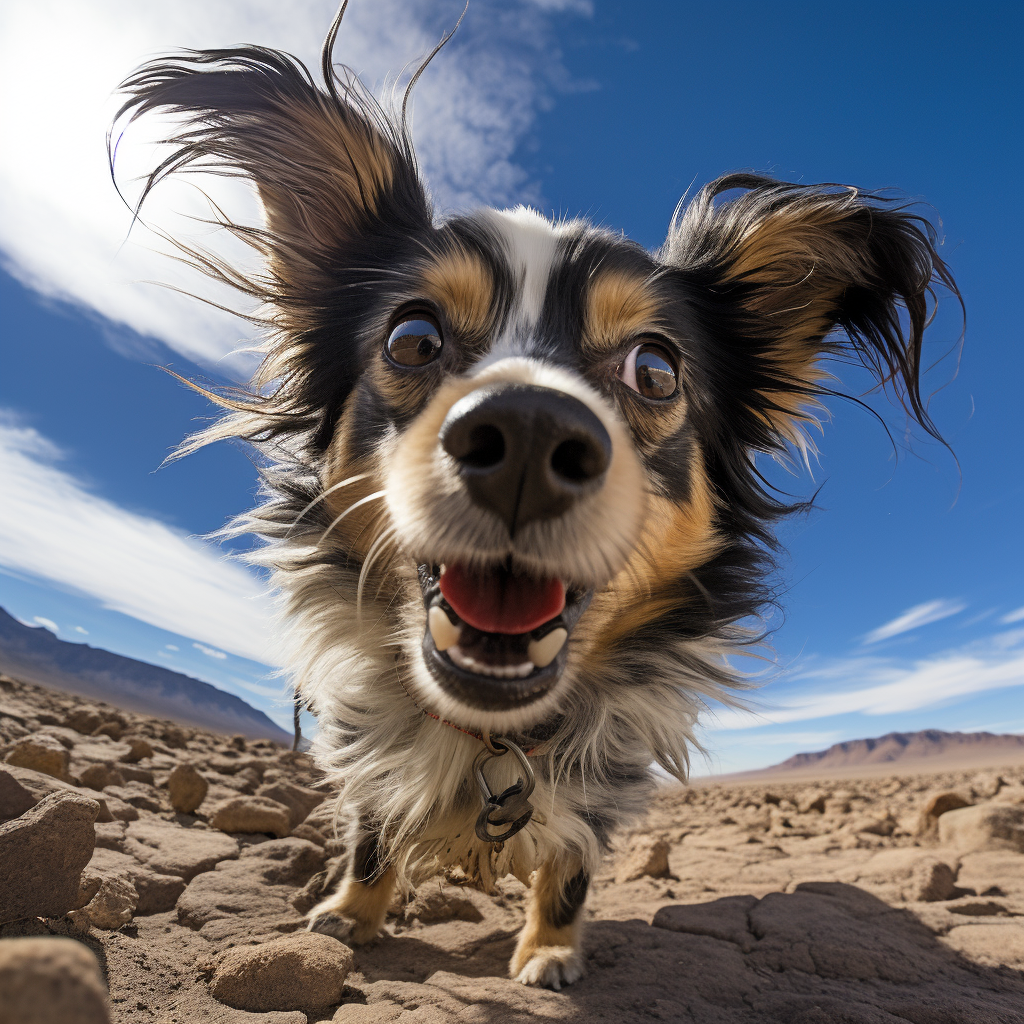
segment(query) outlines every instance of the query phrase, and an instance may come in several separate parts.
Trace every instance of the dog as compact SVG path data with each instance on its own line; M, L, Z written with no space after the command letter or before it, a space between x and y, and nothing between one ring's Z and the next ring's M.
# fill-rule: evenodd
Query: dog
M256 47L191 52L145 65L126 82L125 117L170 111L182 120L142 197L168 172L205 168L253 183L266 216L262 228L225 224L263 258L263 271L248 273L190 249L193 263L263 302L264 359L247 393L201 390L228 412L182 447L184 454L217 439L242 438L264 454L262 502L229 528L265 539L257 555L283 596L290 670L298 695L320 720L314 751L348 825L350 862L340 888L312 910L310 926L360 944L379 934L395 893L443 870L486 890L510 873L532 889L510 971L522 983L559 988L582 976L581 916L588 884L614 832L643 812L660 770L685 782L696 722L707 701L732 702L749 683L729 659L756 639L750 628L769 600L775 523L794 510L761 477L754 457L806 455L820 397L831 393L821 359L840 354L866 364L926 432L939 437L920 392L922 341L933 286L960 293L939 253L934 227L893 200L847 187L792 184L748 173L722 176L680 205L657 253L581 220L554 222L528 208L434 218L403 113L388 112L331 59L340 13L324 47L322 85L285 53Z

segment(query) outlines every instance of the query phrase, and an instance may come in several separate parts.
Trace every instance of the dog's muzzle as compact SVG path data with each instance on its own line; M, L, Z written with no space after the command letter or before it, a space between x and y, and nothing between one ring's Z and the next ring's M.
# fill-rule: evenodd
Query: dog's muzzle
M567 661L569 636L593 594L559 578L523 573L512 556L502 563L482 567L471 561L418 567L427 617L423 646L424 660L438 684L455 698L480 710L506 710L523 706L549 693L560 677ZM502 384L476 390L453 405L441 426L439 440L473 503L505 524L513 553L517 533L528 524L564 516L575 504L602 489L613 451L608 432L596 414L574 396L550 388L521 384Z

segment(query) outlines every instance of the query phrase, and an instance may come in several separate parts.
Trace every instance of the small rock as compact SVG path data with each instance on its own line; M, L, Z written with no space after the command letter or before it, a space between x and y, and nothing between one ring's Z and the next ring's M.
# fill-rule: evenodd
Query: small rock
M230 742L232 747L238 751L245 752L247 748L247 740L245 736L241 734L236 734L231 737Z
M0 942L0 1006L5 1020L22 1024L108 1024L109 1018L105 983L97 959L85 945L72 939L55 937L8 938Z
M149 786L155 786L156 782L154 773L152 771L125 764L122 759L118 765L118 771L123 776L126 781L135 781L143 783Z
M271 833L282 839L290 834L291 828L289 808L275 800L260 796L241 796L229 800L218 808L210 821L213 827L223 832L242 833Z
M920 862L915 866L906 895L909 901L920 902L936 902L952 899L957 895L956 876L949 864L940 861L928 859Z
M398 915L399 922L406 925L416 920L423 924L433 924L451 920L478 922L484 917L470 898L457 888L452 886L442 887L436 879L419 887L411 901L404 906Z
M86 706L77 708L71 712L65 720L64 725L84 735L92 735L104 722L104 718L96 708Z
M977 774L973 777L970 784L973 792L978 796L985 799L989 799L995 796L1006 782L998 773L990 772Z
M306 823L302 823L293 829L291 835L294 837L304 839L314 843L320 847L324 847L327 841L326 837L321 831Z
M150 743L145 739L138 737L130 737L125 740L129 746L129 750L127 754L122 755L120 760L126 763L133 764L143 759L152 757L154 752Z
M90 765L79 774L81 785L101 792L106 786L122 786L125 782L125 776L110 762Z
M289 808L292 829L303 822L326 798L326 794L285 780L279 780L259 787L255 793L260 796L265 796L282 804Z
M139 810L134 806L121 799L108 791L103 794L103 801L107 806L111 818L123 822L129 822L139 819Z
M55 738L42 734L36 734L17 742L8 753L5 760L8 764L40 772L66 782L71 782L70 769L70 755L67 749Z
M823 813L830 815L842 815L850 812L851 806L849 798L835 794L831 797L827 798L824 802L824 806Z
M183 729L173 726L169 726L163 730L161 737L162 741L169 747L176 749L185 749L187 745L187 736Z
M300 932L256 946L243 946L228 950L221 958L210 981L210 991L216 999L233 1007L250 1011L293 1010L325 1008L341 1001L345 979L352 965L353 955L349 948L331 936L310 932Z
M808 813L812 812L825 813L825 803L829 796L827 791L819 789L810 789L803 791L797 795L796 802L796 806L799 813Z
M917 836L930 836L936 833L940 817L951 811L970 806L971 801L961 794L953 791L944 791L933 794L926 799L920 810L916 830Z
M148 914L165 912L173 909L178 898L185 889L186 883L180 876L161 874L120 851L103 848L98 846L83 874L83 885L98 887L108 877L120 877L131 882L138 894L138 899L135 914Z
M951 810L941 816L938 822L940 843L953 845L961 852L1004 849L1024 852L1024 805L1008 805L989 803Z
M80 875L93 853L95 838L93 824L100 810L97 802L73 793L57 792L46 797L20 817L0 826L0 924L28 917L58 917L79 906Z
M108 823L98 823L94 826L95 830L95 848L104 849L123 852L124 848L127 824L119 819Z
M620 860L616 873L616 882L619 884L646 876L657 878L669 877L670 872L668 858L670 846L667 841L648 836L641 836L633 839L624 857Z
M123 726L119 723L115 721L106 721L91 734L95 736L105 735L116 741L120 739L123 733Z
M171 773L166 782L172 806L180 813L191 814L201 805L209 789L209 785L207 781L192 764L184 763L178 765Z
M130 879L122 875L112 875L102 878L95 893L87 904L79 910L72 911L69 916L77 923L106 930L114 930L130 922L134 914L139 901L139 893Z

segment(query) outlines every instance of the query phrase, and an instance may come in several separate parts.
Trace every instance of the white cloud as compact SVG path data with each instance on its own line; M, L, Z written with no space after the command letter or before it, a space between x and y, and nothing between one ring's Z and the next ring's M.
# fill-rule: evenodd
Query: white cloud
M247 569L227 559L215 548L151 518L130 512L88 492L77 479L54 464L61 453L34 429L18 425L0 410L0 478L3 482L3 498L0 502L0 565L76 593L92 597L107 607L158 627L213 644L250 659L273 664L275 655L270 645L270 602L261 583Z
M196 642L191 645L209 657L220 660L226 659L227 655L224 651Z
M1015 610L1002 617L1000 620L1003 624L1010 624L1022 621L1024 621L1024 605L1022 607Z
M33 620L36 624L41 625L52 632L56 633L59 632L59 627L54 621L48 618L40 616L35 616Z
M89 631L84 628L80 626L75 626L74 631L83 635L89 635Z
M966 606L963 602L950 600L935 600L912 607L896 618L868 633L864 639L864 644L872 644L946 618L963 611Z
M244 321L143 281L155 280L193 290L232 305L239 300L154 252L168 246L138 223L126 243L130 214L115 193L107 171L104 135L119 101L111 94L121 80L148 57L182 47L207 48L253 42L285 49L317 68L320 42L333 16L337 0L311 0L297 5L264 0L211 4L203 0L177 0L172 4L139 3L135 0L37 0L0 5L0 92L4 97L0 172L0 256L18 278L45 294L78 303L142 334L159 338L186 357L236 373L249 370L252 358L227 356L251 330ZM516 150L553 87L568 81L549 30L551 12L590 14L587 0L505 0L472 6L459 32L416 87L413 121L421 164L442 208L529 200L536 192L515 160ZM441 4L427 0L375 0L350 5L336 51L337 60L353 66L378 92L397 71L426 54L459 16L462 0ZM206 238L207 233L177 214L209 215L196 186L204 188L234 216L256 217L255 203L243 184L206 175L162 185L147 204L146 220L177 235ZM125 185L155 163L156 151L134 132L118 150L119 178ZM238 252L226 239L217 251Z
M906 712L939 705L985 691L1024 686L1024 630L1015 635L999 634L956 650L905 665L882 659L847 659L798 677L808 682L810 691L782 706L751 713L727 709L717 713L707 724L716 729L748 729L855 713L874 716ZM837 688L845 680L859 680L867 684L846 689ZM828 689L814 689L814 683L828 682Z
M179 647L173 644L166 644L165 649L170 651L175 652L179 651Z

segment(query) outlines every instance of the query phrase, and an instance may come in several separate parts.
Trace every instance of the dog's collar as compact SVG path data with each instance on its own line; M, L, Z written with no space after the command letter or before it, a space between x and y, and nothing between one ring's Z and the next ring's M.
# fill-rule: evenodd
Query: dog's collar
M541 724L537 730L541 735L522 733L511 735L506 737L522 749L527 757L536 756L544 752L540 749L554 736L563 717L559 715L552 720ZM440 723L478 740L493 754L497 753L493 739L489 730L486 733L467 729L424 708L409 691L399 671L399 681L413 705L424 715Z

